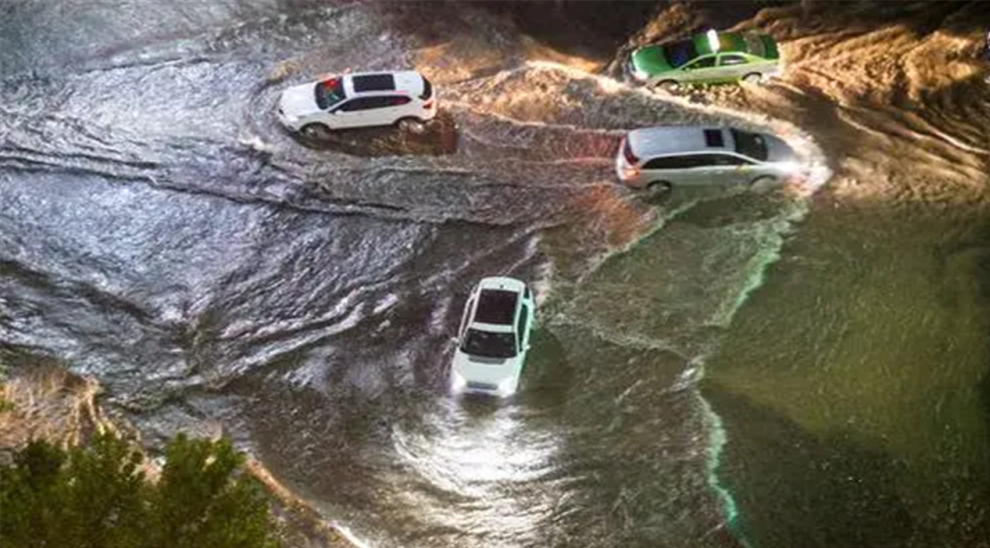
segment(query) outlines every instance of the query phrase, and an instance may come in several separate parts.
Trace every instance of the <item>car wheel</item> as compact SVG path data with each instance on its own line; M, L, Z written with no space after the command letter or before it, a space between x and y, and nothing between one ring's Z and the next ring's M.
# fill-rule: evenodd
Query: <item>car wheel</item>
M323 139L329 137L331 133L330 128L324 124L320 123L311 123L306 125L301 129L301 133L306 137L316 139Z
M758 73L750 73L742 76L742 81L755 84L760 83L763 79L762 74Z
M665 194L670 192L673 188L671 183L667 181L653 181L648 184L647 188L651 193L658 194Z
M750 184L750 189L754 192L761 194L769 192L778 186L778 179L773 176L766 175L755 178Z
M399 120L397 124L399 129L403 131L415 134L423 134L426 130L426 125L424 121L416 118L404 118Z
M658 82L655 86L656 88L672 93L680 89L680 83L676 81L672 80L663 80Z

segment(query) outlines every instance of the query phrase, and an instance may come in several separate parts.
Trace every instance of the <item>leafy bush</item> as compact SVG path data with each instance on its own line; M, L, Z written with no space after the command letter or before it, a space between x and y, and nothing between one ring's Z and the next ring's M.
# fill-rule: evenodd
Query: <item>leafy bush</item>
M34 441L14 455L13 464L0 467L0 547L9 548L276 548L275 523L270 514L266 495L256 480L242 473L243 455L236 452L228 441L191 440L180 434L168 444L161 476L157 482L148 481L142 469L142 455L116 436L108 433L95 436L90 446L66 451L43 441Z

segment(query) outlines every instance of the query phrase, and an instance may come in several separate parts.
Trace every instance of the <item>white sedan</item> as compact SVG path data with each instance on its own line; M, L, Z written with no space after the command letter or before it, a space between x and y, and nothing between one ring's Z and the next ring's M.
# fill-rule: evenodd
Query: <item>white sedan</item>
M481 280L473 289L464 310L451 370L451 387L454 392L480 393L502 397L516 393L523 370L533 322L535 305L532 292L523 281L506 277L489 277Z

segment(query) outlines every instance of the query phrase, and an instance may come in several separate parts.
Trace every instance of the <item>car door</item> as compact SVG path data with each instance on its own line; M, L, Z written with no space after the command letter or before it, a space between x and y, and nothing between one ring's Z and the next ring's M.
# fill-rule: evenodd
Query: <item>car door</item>
M699 170L704 172L704 179L707 184L729 184L737 182L740 179L745 177L743 174L746 162L743 158L733 155L725 153L710 153L708 154L698 155Z
M717 65L712 72L714 79L721 81L730 81L738 79L744 76L751 67L748 58L741 54L740 53L722 53L718 55Z
M694 155L670 155L666 156L653 158L644 163L642 169L642 174L646 183L661 181L669 182L674 185L693 185L700 182L700 174L697 169L698 163Z
M332 127L337 128L349 128L373 125L380 125L376 119L377 112L386 104L383 97L357 97L349 100L339 105L330 111Z
M412 100L409 96L401 95L393 95L395 96L384 97L385 105L380 111L380 125L388 125L394 123L407 114L410 110L410 104Z
M685 82L703 82L708 80L711 76L713 70L716 66L716 55L711 54L701 56L690 63L682 67L680 81Z
M725 184L748 184L753 178L757 177L764 171L759 164L736 154L723 153L718 155L718 162L720 170L720 176Z

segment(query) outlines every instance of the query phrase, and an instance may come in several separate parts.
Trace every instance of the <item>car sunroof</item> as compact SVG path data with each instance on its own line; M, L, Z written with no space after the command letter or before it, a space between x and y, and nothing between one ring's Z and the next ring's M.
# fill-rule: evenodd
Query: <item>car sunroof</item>
M395 89L395 81L392 74L374 74L353 77L353 87L356 92L381 91L389 91Z
M514 318L518 296L516 292L501 290L491 290L487 289L481 291L475 315L475 321L481 323L504 325L511 325Z
M723 132L718 129L705 129L704 132L705 142L708 147L724 147L724 143Z

